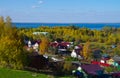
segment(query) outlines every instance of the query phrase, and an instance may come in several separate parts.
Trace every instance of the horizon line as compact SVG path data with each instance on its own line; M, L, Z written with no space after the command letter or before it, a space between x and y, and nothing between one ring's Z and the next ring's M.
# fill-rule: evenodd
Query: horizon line
M73 22L75 23L67 22L11 22L14 23L49 23L54 24L52 23L57 24L84 24L82 23L91 24L95 24L93 23L97 24L101 24L104 23L102 24L107 23L112 23L110 24L115 23L120 23L120 22Z

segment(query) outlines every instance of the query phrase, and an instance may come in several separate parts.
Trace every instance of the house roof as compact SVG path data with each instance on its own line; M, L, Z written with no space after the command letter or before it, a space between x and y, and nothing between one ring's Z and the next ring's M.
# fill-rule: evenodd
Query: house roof
M120 61L120 56L116 55L113 57L114 62L115 61Z
M92 65L93 64L99 65L107 67L111 65L110 64L98 62L96 61L91 61Z
M99 65L95 64L91 64L89 65L81 65L82 68L86 73L94 75L97 75L97 71L103 71L103 70Z
M78 49L82 50L83 48L83 47L79 45L74 47L76 48L74 49Z
M71 44L68 42L63 42L59 43L55 42L51 42L50 45L54 47L60 46L64 46L66 47Z

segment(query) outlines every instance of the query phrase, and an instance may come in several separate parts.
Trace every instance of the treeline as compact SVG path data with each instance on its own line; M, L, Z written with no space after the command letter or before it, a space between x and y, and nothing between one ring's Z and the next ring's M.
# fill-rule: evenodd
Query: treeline
M93 30L86 28L80 28L75 26L59 27L60 26L52 27L44 26L40 26L39 28L23 29L22 29L19 31L29 36L34 38L35 39L40 38L40 36L35 36L37 37L33 36L33 34L31 33L36 32L47 32L50 34L47 34L47 36L50 40L51 41L57 40L55 39L58 38L65 40L64 41L76 42L74 43L79 44L81 42L83 43L88 41L92 42L96 42L110 44L116 44L120 42L120 37L119 32L120 34L120 28L117 28L106 26L100 30Z

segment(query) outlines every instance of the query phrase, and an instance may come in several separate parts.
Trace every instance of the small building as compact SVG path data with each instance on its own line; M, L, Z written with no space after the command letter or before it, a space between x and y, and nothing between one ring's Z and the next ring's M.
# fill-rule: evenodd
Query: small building
M28 47L31 48L32 46L32 44L30 40L28 42Z
M120 56L116 55L113 57L114 62L114 66L116 66L120 65Z
M74 49L71 54L71 57L76 58L77 58L77 55Z
M56 53L61 54L69 54L71 52L67 49L71 47L71 43L67 42L62 42L64 41L60 42L54 41L56 42L51 42L50 45L52 47L58 50L57 51Z
M47 35L49 33L47 32L33 32L33 35L41 35L39 34Z
M113 59L114 61L119 62L120 62L120 56L116 55L113 57Z

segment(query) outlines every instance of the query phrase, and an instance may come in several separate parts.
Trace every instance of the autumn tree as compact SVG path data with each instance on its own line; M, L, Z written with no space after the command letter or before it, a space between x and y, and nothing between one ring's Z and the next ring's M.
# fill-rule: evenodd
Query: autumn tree
M49 42L48 38L44 37L41 38L40 49L40 54L42 55L46 53L47 51L48 53Z
M4 22L2 26L3 26L3 31L1 33L2 37L1 35L0 42L0 67L7 67L17 69L22 69L24 67L26 60L26 54L23 50L23 45L21 44L24 44L20 41L22 41L18 34L17 29L13 27L12 26L11 20L10 17L7 17L5 22L3 21Z
M1 27L4 23L4 17L0 16L0 25Z
M116 44L118 42L117 35L115 34L111 34L107 37L108 39L106 42L106 44Z
M1 15L0 18L0 36L1 38L4 27L4 19Z
M85 43L83 47L83 51L82 54L85 60L86 59L89 57L89 52L90 42L89 41Z

